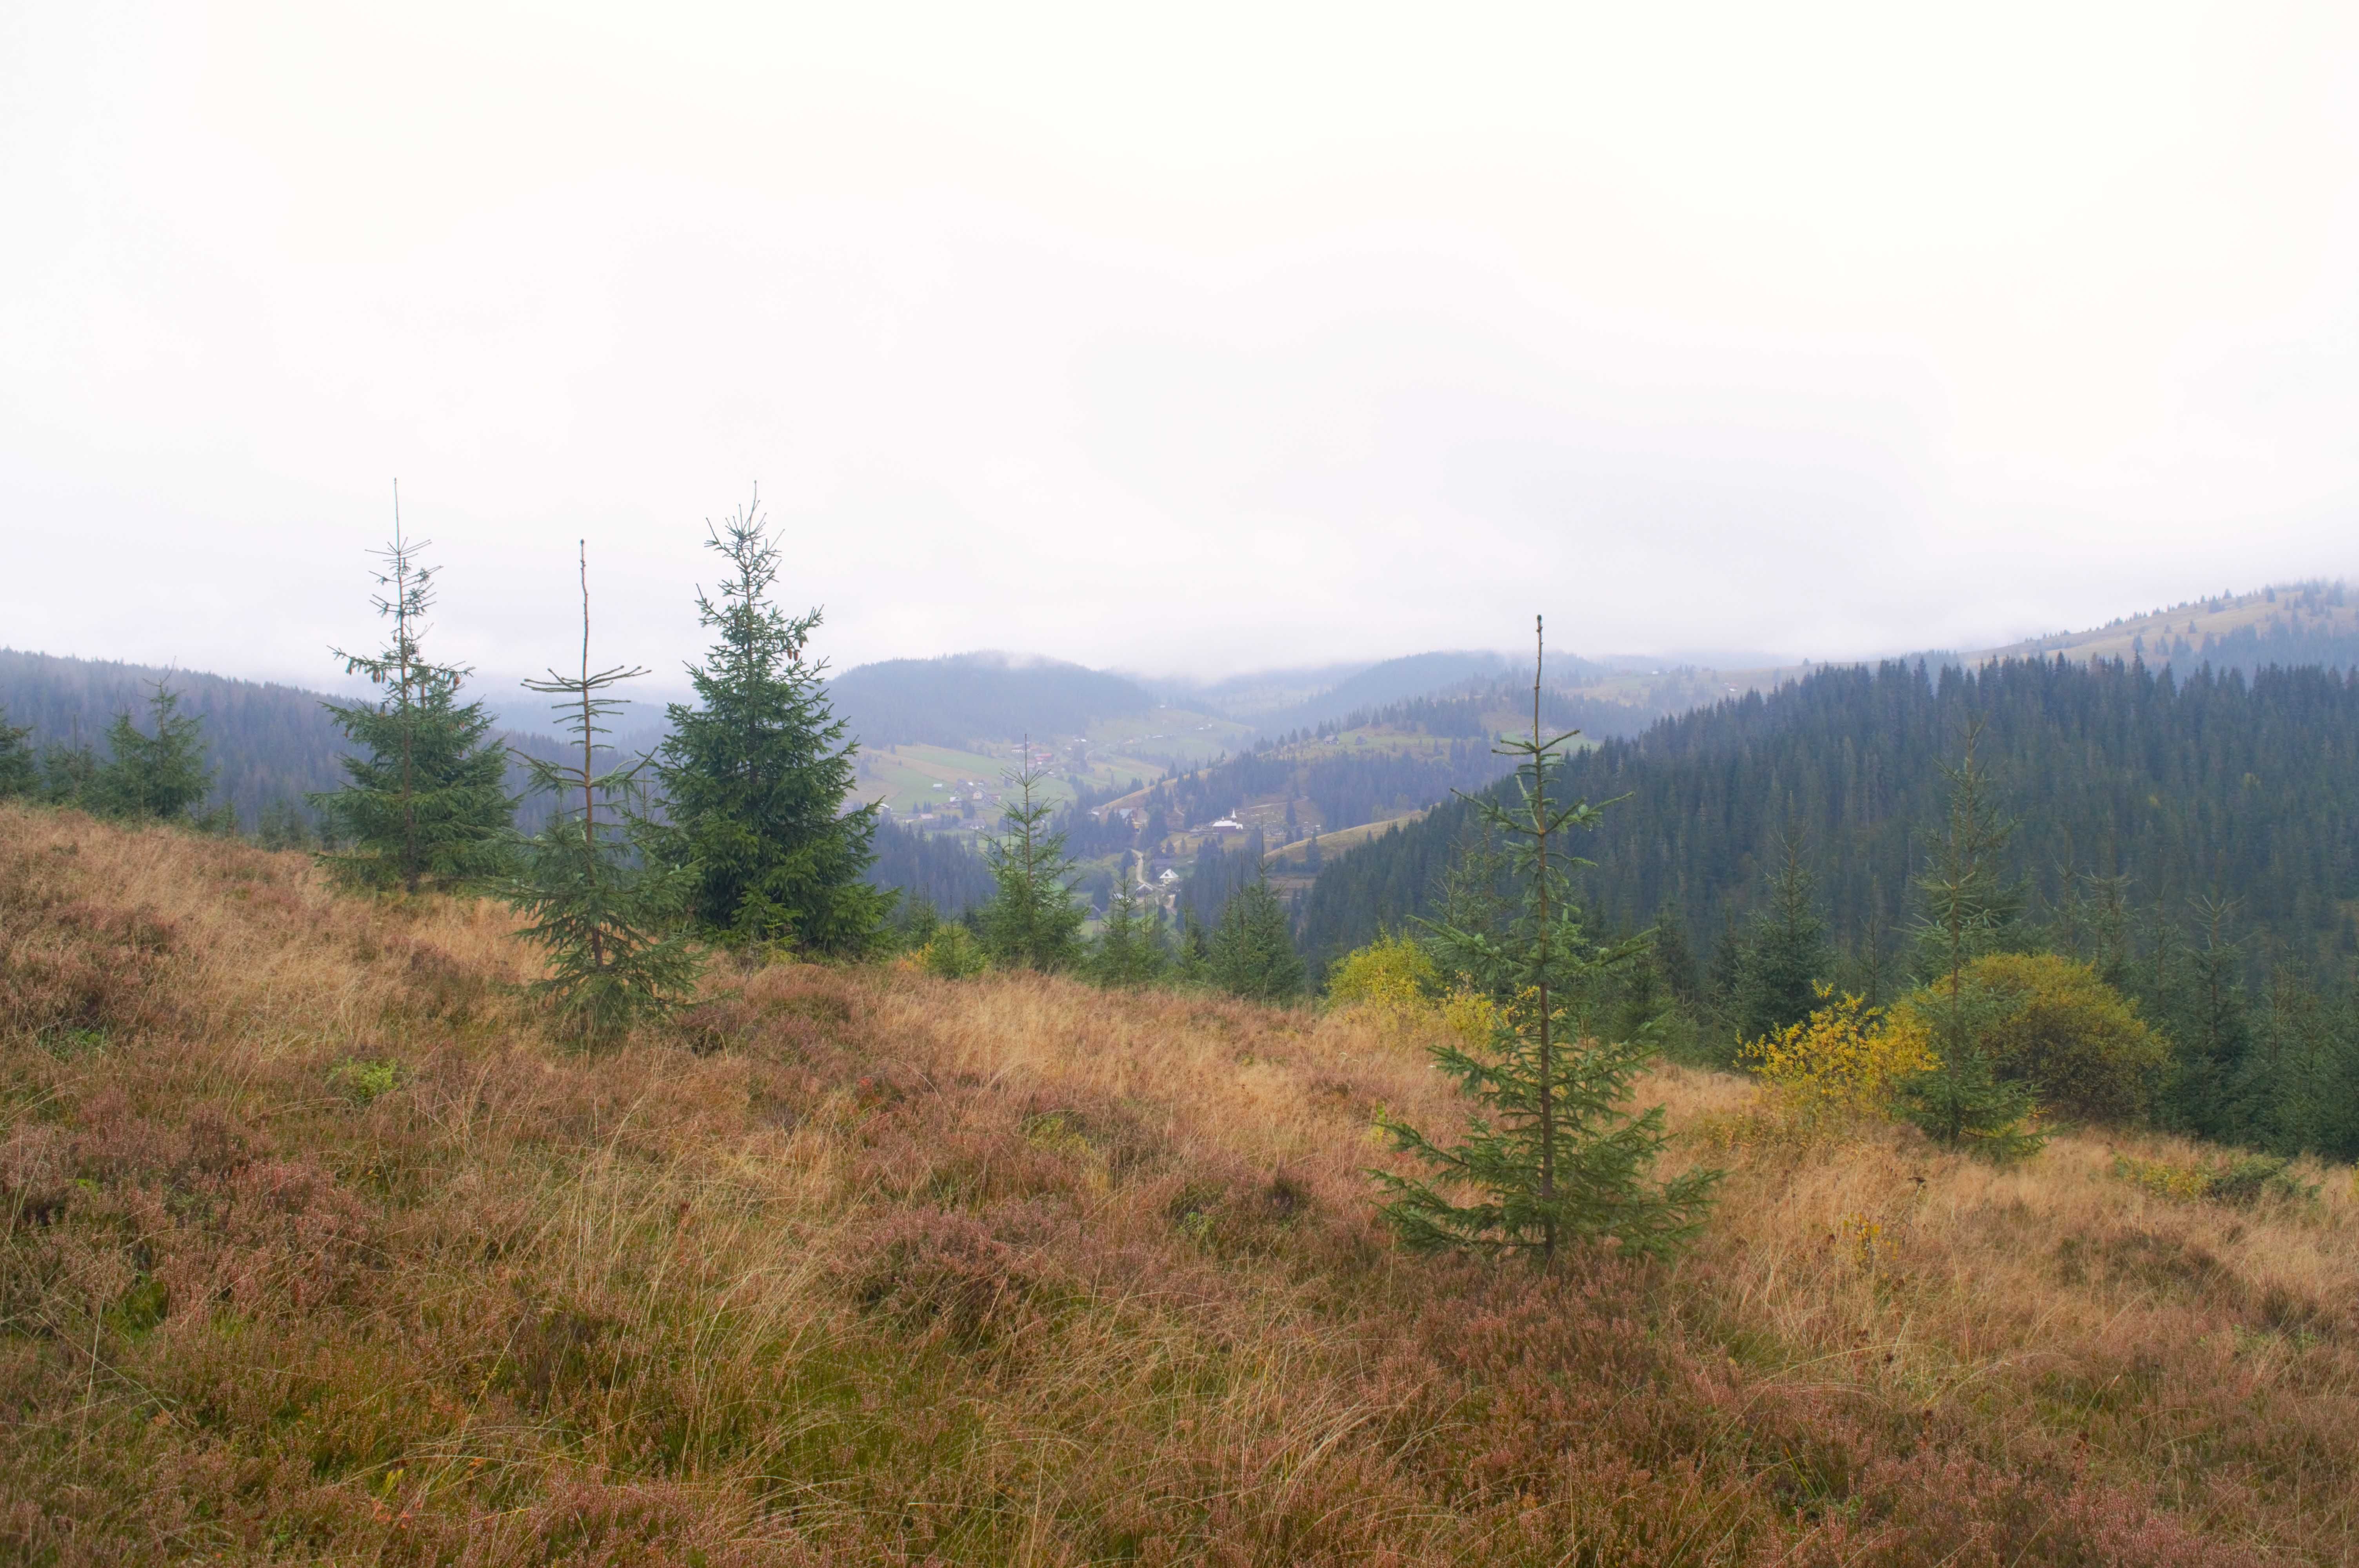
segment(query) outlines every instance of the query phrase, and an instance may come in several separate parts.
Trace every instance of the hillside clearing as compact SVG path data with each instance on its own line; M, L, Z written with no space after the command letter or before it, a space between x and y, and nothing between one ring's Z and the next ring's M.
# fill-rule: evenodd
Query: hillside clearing
M0 806L0 1551L24 1563L2173 1563L2344 1560L2355 1527L2359 1270L2350 1172L2309 1170L2317 1196L2245 1208L2172 1201L2118 1176L2105 1139L2065 1136L2028 1167L1994 1171L1885 1129L1829 1148L1767 1136L1744 1081L1669 1069L1650 1079L1695 1158L1730 1165L1725 1200L1697 1251L1672 1268L1592 1257L1563 1271L1403 1258L1374 1226L1364 1175L1378 1105L1433 1125L1458 1108L1411 1038L1372 1021L1016 976L943 983L897 969L772 967L715 978L712 1000L620 1050L583 1057L539 1039L512 992L527 964L493 905L332 899L300 857ZM2190 1150L2137 1138L2123 1152L2183 1162Z

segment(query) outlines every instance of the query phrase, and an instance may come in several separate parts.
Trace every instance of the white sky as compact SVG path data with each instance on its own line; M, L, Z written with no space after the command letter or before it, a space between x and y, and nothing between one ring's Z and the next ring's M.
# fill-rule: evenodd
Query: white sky
M2295 575L2359 573L2359 6L2238 5L1143 6L66 5L12 0L0 30L0 643L323 681L325 643L368 639L362 551L386 533L388 479L446 567L441 651L507 672L568 656L574 538L588 535L605 657L669 667L695 652L701 529L757 481L792 545L788 598L825 603L836 664L992 646L1146 669L1199 671L1519 643L1538 609L1570 651L1769 647L1821 656L1981 643Z

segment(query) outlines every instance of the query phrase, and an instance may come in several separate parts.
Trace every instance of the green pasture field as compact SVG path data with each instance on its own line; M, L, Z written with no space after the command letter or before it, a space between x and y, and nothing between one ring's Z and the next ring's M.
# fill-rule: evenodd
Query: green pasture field
M1379 837L1393 827L1405 827L1421 818L1427 813L1420 809L1321 835L1319 839L1322 859L1329 859L1371 838ZM1299 865L1307 857L1310 846L1308 839L1269 850L1264 860L1274 871L1285 865Z

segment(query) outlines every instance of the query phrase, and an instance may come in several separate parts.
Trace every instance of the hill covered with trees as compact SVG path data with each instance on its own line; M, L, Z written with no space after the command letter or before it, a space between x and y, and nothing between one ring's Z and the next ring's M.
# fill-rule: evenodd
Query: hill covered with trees
M830 677L829 690L837 713L865 747L916 743L961 747L977 740L1002 741L1029 732L1040 736L1080 733L1095 720L1144 712L1156 705L1147 688L1123 676L1055 661L1024 661L995 654L969 654L932 659L897 659L860 665Z
M2087 902L2087 878L2126 877L2129 904L2177 920L2193 898L2234 900L2239 921L2313 962L2359 951L2347 901L2359 894L2359 680L2316 667L2176 676L2136 663L2003 660L1972 671L1898 663L1824 669L1768 694L1733 698L1593 749L1569 764L1568 782L1592 800L1617 800L1584 844L1586 896L1597 916L1630 929L1669 918L1698 950L1707 950L1768 902L1772 870L1793 845L1836 942L1871 964L1896 958L1910 912L1908 887L1942 809L1942 763L1954 758L1968 723L1984 725L1982 755L2017 827L2006 854L2037 918L2056 918ZM1466 809L1454 804L1327 864L1306 904L1303 938L1310 952L1332 956L1435 907L1441 872L1464 835Z
M345 781L341 763L349 743L323 704L332 700L315 690L198 672L0 649L0 715L11 726L30 727L29 745L102 748L107 729L124 713L143 726L158 682L180 696L179 711L200 720L206 763L216 771L212 799L232 806L242 827L254 831L267 810L303 807L306 795L337 790ZM559 742L544 734L502 730L499 741L530 755L559 756ZM527 827L537 827L542 812L528 800L517 814ZM521 766L509 769L511 792L521 793L525 776Z

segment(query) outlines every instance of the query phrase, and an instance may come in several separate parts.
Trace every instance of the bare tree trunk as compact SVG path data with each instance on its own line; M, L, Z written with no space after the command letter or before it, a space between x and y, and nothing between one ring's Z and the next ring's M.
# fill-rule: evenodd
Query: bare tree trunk
M1544 666L1544 622L1536 615L1536 658L1533 694L1534 804L1537 847L1538 915L1539 923L1538 997L1539 1011L1538 1058L1539 1123L1541 1141L1540 1195L1545 1207L1543 1224L1543 1259L1552 1263L1556 1249L1556 1223L1552 1208L1554 1194L1553 1041L1548 968L1550 924L1548 875L1549 824L1545 789L1545 755L1540 754L1542 674Z

